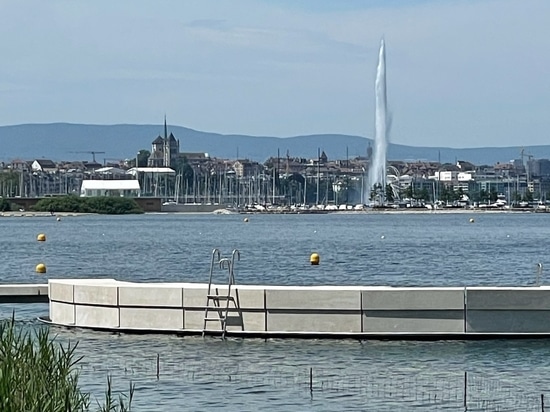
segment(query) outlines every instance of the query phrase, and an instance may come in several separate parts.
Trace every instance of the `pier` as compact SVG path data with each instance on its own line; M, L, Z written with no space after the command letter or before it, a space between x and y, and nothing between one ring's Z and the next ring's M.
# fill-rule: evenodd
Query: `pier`
M50 322L58 325L114 331L189 334L213 334L246 337L319 337L371 339L475 339L550 337L550 287L432 287L284 286L233 285L228 293L227 285L212 285L196 283L143 283L123 282L112 279L49 280ZM213 306L208 305L213 300L219 302Z
M0 285L0 303L49 303L48 290L48 284L12 284L10 285Z
M516 287L445 287L325 286L281 286L233 285L229 293L226 285L212 285L210 293L207 283L138 283L118 281L113 279L51 279L48 284L17 284L0 286L0 303L50 303L48 322L61 326L136 333L205 334L206 313L213 322L208 325L208 334L247 337L314 337L372 339L478 339L550 337L550 286ZM223 303L208 307L208 302L214 299Z

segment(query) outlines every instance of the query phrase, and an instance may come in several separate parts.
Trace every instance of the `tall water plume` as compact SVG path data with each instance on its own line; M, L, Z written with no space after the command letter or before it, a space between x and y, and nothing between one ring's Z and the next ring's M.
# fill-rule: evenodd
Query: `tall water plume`
M386 159L388 143L389 121L387 110L386 75L385 48L385 43L383 38L380 43L379 56L375 85L375 128L374 149L372 159L370 159L370 163L368 175L367 198L365 203L370 202L370 196L374 186L380 185L381 189L378 193L378 202L385 203L386 173Z

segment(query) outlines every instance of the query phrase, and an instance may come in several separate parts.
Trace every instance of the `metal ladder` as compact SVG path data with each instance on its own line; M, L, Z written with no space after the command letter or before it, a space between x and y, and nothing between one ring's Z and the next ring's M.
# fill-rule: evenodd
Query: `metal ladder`
M235 283L234 268L236 261L240 261L240 253L237 249L233 250L231 258L222 258L219 249L215 248L212 253L208 286L207 292L202 336L204 337L207 333L214 334L220 334L223 340L226 334L228 322L228 315L231 302L238 310L235 298L231 295L232 287ZM217 265L222 270L227 270L228 279L227 288L227 294L219 294L219 287L213 287L214 270ZM220 322L221 329L211 329L207 328L208 322ZM218 316L211 316L211 312L216 312ZM242 314L239 312L242 324ZM221 305L225 302L225 308Z

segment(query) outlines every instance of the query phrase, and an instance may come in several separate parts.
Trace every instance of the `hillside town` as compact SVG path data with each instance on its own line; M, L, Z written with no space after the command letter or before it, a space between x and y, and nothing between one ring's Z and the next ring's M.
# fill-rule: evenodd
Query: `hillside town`
M389 160L387 166L387 185L386 189L365 187L372 149L366 148L367 156L333 160L319 147L317 157L312 159L293 157L291 153L278 154L261 163L245 159L225 159L212 157L207 153L180 152L180 140L167 130L165 121L163 133L152 140L150 149L137 150L135 157L124 159L108 159L98 162L95 156L104 152L85 152L93 158L89 161L54 161L46 159L17 159L0 164L0 196L4 198L37 198L70 194L78 196L116 196L161 198L165 204L214 204L238 207L257 205L264 207L275 205L281 206L312 205L330 208L345 208L354 205L375 205L377 200L394 207L440 206L447 207L537 207L544 204L550 193L550 160L537 158L523 150L510 162L491 165L477 165L458 159L455 164L423 161Z

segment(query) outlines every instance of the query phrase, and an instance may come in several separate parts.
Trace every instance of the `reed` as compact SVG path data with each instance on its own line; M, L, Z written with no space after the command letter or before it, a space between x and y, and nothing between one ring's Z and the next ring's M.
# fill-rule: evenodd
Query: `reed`
M79 376L76 366L83 358L76 355L77 343L64 345L49 336L49 329L43 328L30 332L16 327L14 316L9 320L0 321L0 410L4 412L27 412L90 411L90 394L83 392L79 386ZM118 411L122 412L130 411L135 386L131 385L129 395L119 394L118 398L113 395L111 378L108 377L103 405L97 402L97 411L106 412Z

